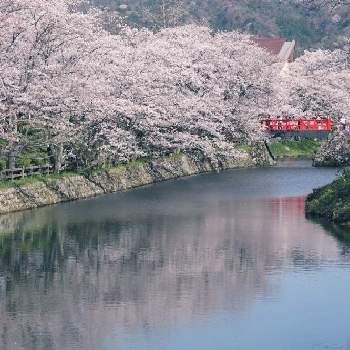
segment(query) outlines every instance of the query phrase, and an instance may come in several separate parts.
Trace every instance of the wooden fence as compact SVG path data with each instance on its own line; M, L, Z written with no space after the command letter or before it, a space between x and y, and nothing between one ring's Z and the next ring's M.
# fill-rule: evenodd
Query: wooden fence
M0 180L4 181L9 180L14 180L29 177L41 175L47 175L52 174L54 170L52 165L48 164L39 166L34 166L23 168L8 169L6 170L0 171Z

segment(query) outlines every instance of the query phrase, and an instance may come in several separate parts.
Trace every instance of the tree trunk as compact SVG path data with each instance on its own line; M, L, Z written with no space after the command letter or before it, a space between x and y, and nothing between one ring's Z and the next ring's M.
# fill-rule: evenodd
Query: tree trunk
M12 170L16 168L16 154L17 152L15 148L11 148L11 149L8 154L8 166L9 170Z
M55 158L54 169L55 173L59 173L60 172L62 167L63 153L63 144L59 144L57 147L56 157Z
M60 145L49 145L48 150L49 155L51 163L53 164L55 174L60 172L62 167L63 151L63 144L58 144Z

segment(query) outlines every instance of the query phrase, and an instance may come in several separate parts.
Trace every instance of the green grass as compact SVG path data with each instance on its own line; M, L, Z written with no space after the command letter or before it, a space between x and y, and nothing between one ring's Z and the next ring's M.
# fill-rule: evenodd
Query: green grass
M103 171L118 170L134 169L142 165L150 163L152 159L148 157L142 157L144 158L139 158L131 161L125 164L121 164L113 166L109 165L106 166L100 169L96 169L93 173L94 174L99 174L103 172ZM158 158L163 160L167 159L173 161L180 159L182 155L184 155L185 154L181 151L177 151L171 154Z
M116 166L110 169L131 170L135 170L135 169L140 167L141 165L149 163L150 160L147 158L139 158L141 159L136 159L129 162L125 164L121 164Z
M236 144L235 146L234 144L234 149L238 150L239 151L246 152L250 152L252 150L252 146L247 144Z
M60 179L71 176L77 175L88 176L92 174L95 175L100 175L106 172L113 171L121 171L132 170L137 168L144 164L148 164L153 160L148 157L144 157L142 158L136 159L125 164L121 164L113 166L111 165L107 165L93 170L89 173L80 172L82 173L65 172L58 174L54 174L30 177L21 179L5 181L0 181L0 190L6 189L43 182L48 182ZM175 161L181 158L185 154L179 150L168 155L158 158L165 160ZM245 145L243 144L236 146L236 149L244 151L250 151L252 146Z
M143 164L150 162L150 159L146 157L142 158L141 158L133 160L127 163L114 165L107 164L101 167L92 170L89 174L96 175L100 175L107 172L119 170L120 171L124 171L128 169L134 169L138 167ZM89 175L88 174L84 174L87 175Z
M163 158L168 159L172 161L175 161L181 158L184 154L182 151L178 150L173 153Z
M278 142L274 142L270 144L270 148L273 155L277 160L288 159L313 159L316 153L319 149L321 145L321 141L309 138L310 139L294 140L283 140Z
M43 182L49 182L76 175L78 175L77 173L69 172L63 172L59 174L52 174L44 176L44 175L40 176L36 176L18 179L14 180L6 181L0 181L0 190L3 189L7 189L16 187L21 186L33 184Z

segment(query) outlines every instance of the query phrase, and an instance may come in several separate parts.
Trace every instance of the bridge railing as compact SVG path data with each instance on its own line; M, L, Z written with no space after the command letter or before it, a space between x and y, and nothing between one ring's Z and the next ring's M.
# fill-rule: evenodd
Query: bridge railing
M299 118L291 119L283 119L277 118L279 119L267 119L261 121L261 126L265 131L276 132L302 131L313 131L330 132L332 129L332 122L331 118L311 119L297 119Z

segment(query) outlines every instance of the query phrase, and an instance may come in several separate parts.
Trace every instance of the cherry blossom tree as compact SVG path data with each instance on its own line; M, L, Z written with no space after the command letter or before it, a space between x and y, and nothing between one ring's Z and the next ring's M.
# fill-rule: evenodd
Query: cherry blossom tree
M275 74L275 69L272 65L272 58L265 52L251 43L249 37L235 33L223 33L213 34L207 27L185 26L172 29L165 29L156 34L140 32L141 39L133 39L136 41L133 59L128 71L130 77L138 76L138 84L129 83L128 87L118 87L118 91L122 90L126 99L141 107L137 116L128 115L130 127L141 136L142 148L160 153L164 151L180 148L191 149L199 149L208 156L219 149L227 149L228 142L245 142L259 137L257 118L271 107L269 103L272 91L272 78Z
M331 116L337 121L348 115L350 106L348 99L350 87L348 76L349 72L348 53L344 50L326 51L328 50L318 50L314 52L307 52L290 65L284 73L284 78L287 82L290 99L289 103L302 115Z
M273 97L273 78L276 74L276 67L271 56L253 44L248 36L236 33L212 33L207 27L189 26L166 29L153 33L145 29L132 29L116 23L119 29L112 34L103 27L101 12L94 10L84 13L76 11L81 2L72 0L0 0L0 138L8 140L8 148L12 150L30 143L35 143L48 146L55 160L56 170L60 169L64 149L76 160L76 164L85 169L90 168L107 161L124 162L143 156L158 156L180 150L199 154L213 160L220 154L236 154L233 145L240 142L252 142L262 137L257 122L260 116L271 112Z
M12 147L28 142L34 130L39 130L43 134L38 141L46 143L57 153L61 153L62 144L73 141L85 127L91 131L96 127L96 121L100 116L107 117L112 109L111 96L106 83L110 49L117 45L115 40L101 28L97 12L83 14L74 11L74 7L78 5L78 1L62 0L55 1L45 0L1 0L0 48L1 116L2 134L9 140ZM89 129L89 123L93 125ZM19 125L23 130L19 130Z
M297 115L309 116L332 117L335 129L329 140L322 148L316 159L316 164L343 164L350 161L350 140L349 136L350 110L350 74L349 51L345 49L339 49L334 51L320 50L313 52L307 52L290 65L287 70L283 72L280 89L289 92L285 95L287 104L292 111Z
M284 82L280 87L284 84L284 88L290 88L290 93L288 99L290 106L296 107L299 112L311 115L328 115L332 116L335 127L333 132L328 141L321 149L315 160L315 164L320 165L341 165L350 164L350 105L349 101L350 91L350 68L349 64L350 52L349 38L345 36L340 38L337 46L341 48L333 51L323 50L319 50L315 52L307 52L289 67L289 71L285 73ZM346 0L298 0L297 2L302 4L311 8L317 8L322 7L331 12L335 10L341 11L344 6L350 6L350 1Z

